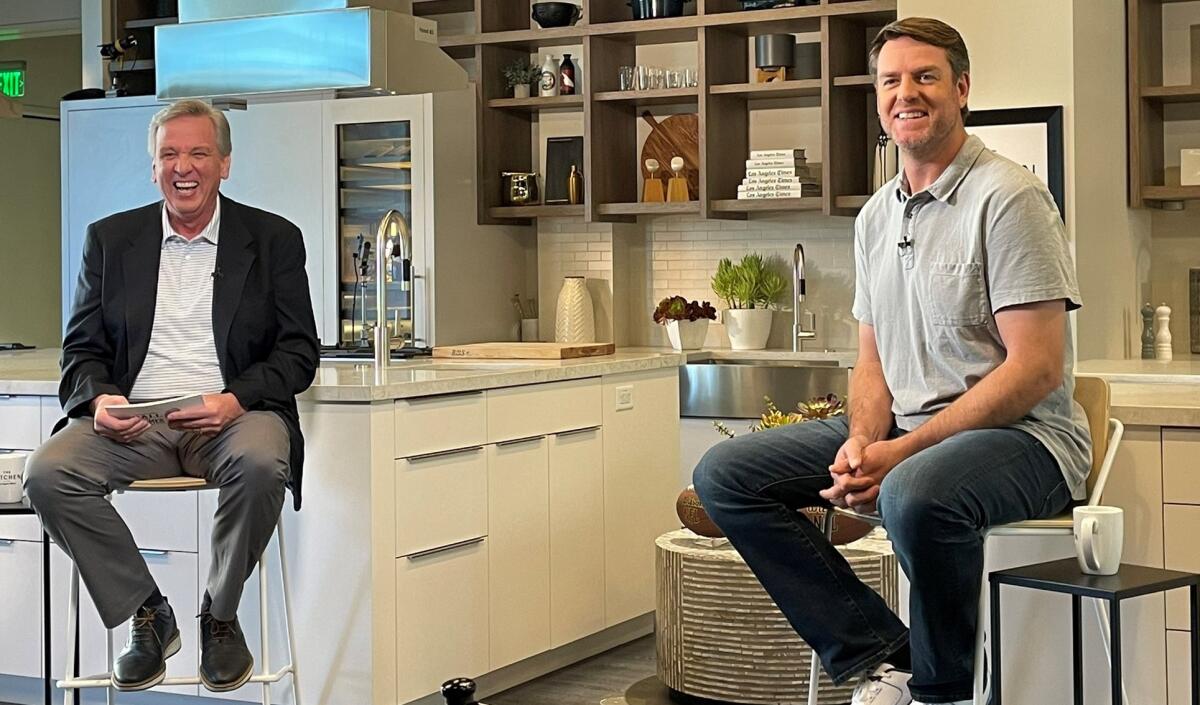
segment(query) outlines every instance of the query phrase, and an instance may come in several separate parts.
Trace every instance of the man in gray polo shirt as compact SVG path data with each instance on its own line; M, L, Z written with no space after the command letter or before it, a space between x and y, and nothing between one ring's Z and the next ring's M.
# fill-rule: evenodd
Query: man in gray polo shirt
M982 531L988 526L1055 515L1083 496L1092 451L1083 410L1073 400L1073 356L1068 313L1081 303L1060 214L1044 185L1022 167L990 151L963 128L970 85L968 53L959 32L936 19L908 18L883 28L873 43L870 56L880 120L903 154L903 171L869 200L855 223L856 292L852 313L859 322L859 353L851 384L849 417L782 427L724 442L707 453L695 470L695 485L706 509L734 544L801 637L813 647L836 684L858 676L853 705L902 705L906 703L970 703L973 696L973 648L983 563ZM880 514L911 587L909 630L875 592L863 584L817 528L794 509L829 504Z

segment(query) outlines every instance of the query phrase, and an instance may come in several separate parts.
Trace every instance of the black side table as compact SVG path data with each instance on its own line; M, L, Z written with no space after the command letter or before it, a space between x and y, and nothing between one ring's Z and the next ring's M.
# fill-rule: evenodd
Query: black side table
M1075 705L1083 705L1083 681L1081 597L1089 597L1106 600L1110 604L1111 634L1111 684L1113 705L1122 705L1120 600L1183 587L1190 587L1191 620L1191 705L1200 705L1200 584L1200 575L1127 564L1122 564L1116 574L1111 576L1096 576L1082 573L1075 558L1070 558L989 573L992 641L992 705L1001 705L1000 586L1005 584L1067 594L1071 595L1072 609L1073 681Z
M42 537L42 582L43 596L42 600L43 610L43 663L44 701L45 705L51 705L54 680L52 676L51 665L51 659L50 566L50 540L43 530ZM34 515L35 513L25 500L18 503L0 503L0 515Z

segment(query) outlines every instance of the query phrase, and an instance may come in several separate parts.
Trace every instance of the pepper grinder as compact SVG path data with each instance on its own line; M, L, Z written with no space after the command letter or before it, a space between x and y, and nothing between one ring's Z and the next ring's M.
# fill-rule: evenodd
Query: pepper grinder
M1142 318L1143 325L1141 337L1141 359L1155 359L1154 309L1149 302L1146 302L1140 311Z
M1169 327L1170 307L1163 303L1156 309L1155 316L1155 359L1162 362L1168 362L1172 360L1172 339Z
M689 193L687 179L682 174L685 164L682 157L676 156L671 159L671 168L674 174L668 181L667 201L676 202L685 202L689 200Z
M660 165L656 159L652 158L648 158L645 162L646 169L649 171L650 176L645 181L642 202L665 202L665 197L662 180L657 175Z
M444 682L441 688L441 693L447 705L480 705L473 697L476 690L476 685L474 681L468 678L457 678Z

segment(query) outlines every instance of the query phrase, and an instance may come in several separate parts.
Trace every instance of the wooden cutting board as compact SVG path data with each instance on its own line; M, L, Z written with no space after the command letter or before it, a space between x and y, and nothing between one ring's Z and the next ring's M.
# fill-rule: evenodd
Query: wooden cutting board
M667 181L673 174L670 166L673 156L681 156L684 160L684 174L688 180L689 200L699 199L699 130L698 115L694 113L672 115L658 122L649 111L644 111L642 117L653 128L643 145L639 167L644 178L650 178L649 170L644 166L647 158L656 158L661 166L656 175L663 181L665 194Z
M438 346L433 349L433 357L438 358L509 359L566 359L607 355L615 352L615 343L576 344L539 342L493 342L458 345L454 346Z

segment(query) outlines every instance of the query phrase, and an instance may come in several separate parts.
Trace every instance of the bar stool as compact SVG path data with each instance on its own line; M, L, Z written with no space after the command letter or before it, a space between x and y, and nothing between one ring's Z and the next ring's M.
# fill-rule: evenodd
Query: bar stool
M285 629L288 647L288 663L274 672L270 672L269 625L267 605L268 587L265 554L259 558L259 607L261 655L258 672L251 676L248 682L262 684L262 705L271 705L270 685L280 681L286 676L291 675L294 704L301 705L294 656L296 652L293 633L291 604L284 538L282 512L276 530L285 617ZM112 705L115 691L111 682L111 672L98 676L84 678L79 676L76 663L79 627L79 570L72 562L68 606L67 665L65 678L57 682L58 687L65 690L64 705L76 705L75 689L106 687L107 703ZM181 476L137 481L117 492L132 491L155 492L194 491L216 489L201 478ZM202 682L198 674L194 676L165 678L160 685L198 685ZM106 642L106 662L111 666L114 658L111 637Z

